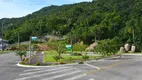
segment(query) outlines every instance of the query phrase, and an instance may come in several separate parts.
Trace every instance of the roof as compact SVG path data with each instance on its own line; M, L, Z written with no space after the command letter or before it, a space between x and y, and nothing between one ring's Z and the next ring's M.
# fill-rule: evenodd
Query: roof
M3 41L8 42L8 41L3 39ZM0 40L1 41L2 41L1 37Z

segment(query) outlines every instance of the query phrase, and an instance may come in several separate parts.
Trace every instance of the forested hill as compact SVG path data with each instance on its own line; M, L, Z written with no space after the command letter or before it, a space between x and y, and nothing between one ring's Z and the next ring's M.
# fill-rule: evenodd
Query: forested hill
M3 21L5 27L5 31L4 35L5 39L7 39L11 42L15 42L17 39L17 35L19 32L21 41L24 41L29 40L29 36L33 35L38 36L42 36L46 34L55 34L55 33L60 31L61 35L66 35L71 33L72 31L73 38L77 40L81 40L89 42L96 39L101 40L110 38L111 39L115 37L119 37L119 38L123 43L127 42L134 43L140 43L142 40L142 0L95 0L92 2L85 2L67 5L59 6L53 6L45 7L38 11L21 18L3 19L0 20L0 24ZM9 24L13 23L12 24L12 25Z

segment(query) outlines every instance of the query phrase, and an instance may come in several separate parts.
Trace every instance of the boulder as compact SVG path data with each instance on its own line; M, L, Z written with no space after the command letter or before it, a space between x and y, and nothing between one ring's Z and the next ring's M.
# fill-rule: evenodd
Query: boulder
M133 46L131 48L131 52L135 52L136 48L137 47Z
M99 44L95 42L93 43L88 47L87 47L85 51L89 51L94 50L94 48Z
M124 46L124 47L127 52L130 51L130 47L129 43L126 43Z
M124 47L120 47L120 52L123 53L125 52L125 48Z

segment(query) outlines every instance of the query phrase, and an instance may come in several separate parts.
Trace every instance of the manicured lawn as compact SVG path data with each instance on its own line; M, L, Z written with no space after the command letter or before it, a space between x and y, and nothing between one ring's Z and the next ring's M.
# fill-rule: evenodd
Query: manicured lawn
M53 55L54 54L55 55L59 53L55 50L51 50L49 51L44 51L45 54Z
M62 59L59 61L69 61L70 59L71 56L72 58L72 60L82 60L82 56L72 56L66 55L62 55ZM46 54L44 56L44 62L56 62L56 60L52 57L57 55Z
M52 57L54 56L58 56L58 55L57 51L53 50L49 51L45 51L44 57L44 61L45 63L50 62L56 62L56 60ZM75 61L75 60L78 61L83 61L83 60L82 56L75 56L68 54L61 54L62 57L63 58L58 61L70 62L70 60ZM91 58L91 60L96 58L100 58L100 56L98 56L92 55L94 56L89 56L89 61Z

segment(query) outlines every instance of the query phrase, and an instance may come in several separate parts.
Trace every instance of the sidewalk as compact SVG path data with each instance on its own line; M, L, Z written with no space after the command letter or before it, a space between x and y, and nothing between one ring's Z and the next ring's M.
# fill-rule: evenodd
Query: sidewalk
M34 64L36 64L38 62L40 64L44 63L43 62L44 54L43 55L41 51L40 51L36 53L32 59L31 57L31 62L29 63Z

